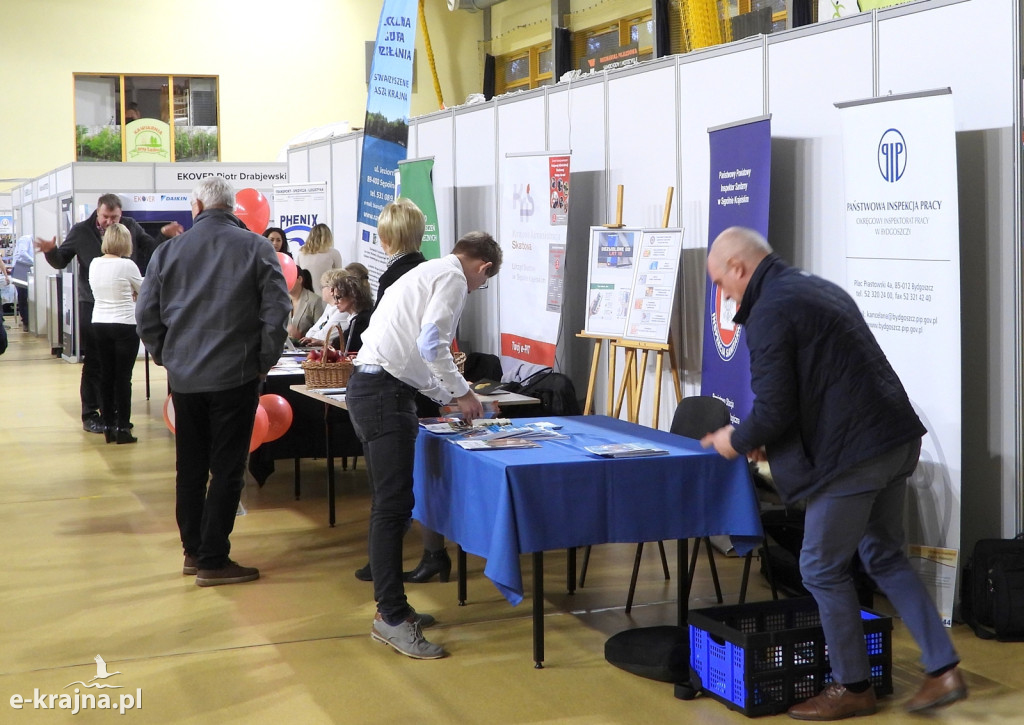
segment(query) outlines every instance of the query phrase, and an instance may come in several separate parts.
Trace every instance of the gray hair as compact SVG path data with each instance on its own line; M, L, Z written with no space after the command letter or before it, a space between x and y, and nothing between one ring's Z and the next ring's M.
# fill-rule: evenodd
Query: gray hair
M231 184L224 178L220 176L210 176L199 182L194 188L190 195L190 202L200 201L204 208L222 208L233 209L235 205L235 192Z

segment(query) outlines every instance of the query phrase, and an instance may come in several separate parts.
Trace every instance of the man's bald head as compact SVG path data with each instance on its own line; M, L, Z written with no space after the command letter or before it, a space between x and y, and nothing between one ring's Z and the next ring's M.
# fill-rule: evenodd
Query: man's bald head
M727 297L740 303L750 278L762 260L773 252L771 247L762 235L752 229L736 226L724 230L714 241L709 251L707 262L708 273L713 283L719 286Z

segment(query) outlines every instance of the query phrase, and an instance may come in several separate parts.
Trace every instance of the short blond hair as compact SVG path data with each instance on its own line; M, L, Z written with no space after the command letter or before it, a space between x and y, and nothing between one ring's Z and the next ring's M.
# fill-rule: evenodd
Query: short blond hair
M379 237L387 246L389 255L414 252L420 249L425 228L426 219L424 214L413 201L405 197L401 197L385 206L378 218L377 231Z
M107 228L104 234L101 246L101 252L104 254L110 254L122 257L130 257L132 253L132 240L131 235L126 226L119 223L114 223Z
M306 254L314 254L324 252L334 247L333 235L328 225L320 223L313 226L301 251Z
M333 287L335 284L341 277L349 275L350 273L344 269L333 268L323 273L320 280L321 288L326 287Z

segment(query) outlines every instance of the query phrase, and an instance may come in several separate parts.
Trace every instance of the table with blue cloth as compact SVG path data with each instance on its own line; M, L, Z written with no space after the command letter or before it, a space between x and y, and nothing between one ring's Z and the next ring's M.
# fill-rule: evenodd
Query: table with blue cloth
M534 554L534 661L539 668L543 660L543 552L604 543L630 543L674 539L680 542L677 581L685 577L685 540L713 535L731 535L736 552L744 555L763 538L758 503L745 459L729 461L691 439L604 416L577 416L556 418L568 440L541 440L539 448L482 450L463 450L447 437L420 431L416 449L414 518L458 544L464 551L487 559L484 573L514 606L522 600L524 591L519 555ZM642 442L668 451L667 455L610 459L591 454L583 447L624 442ZM686 600L677 602L679 625L686 623Z

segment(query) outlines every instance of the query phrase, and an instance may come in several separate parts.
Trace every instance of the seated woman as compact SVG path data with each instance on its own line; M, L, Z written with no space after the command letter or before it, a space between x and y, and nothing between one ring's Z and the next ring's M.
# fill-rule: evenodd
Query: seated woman
M332 338L336 337L334 330L335 326L340 326L343 330L348 329L350 314L338 311L335 305L333 291L334 282L341 277L350 274L343 269L330 269L321 276L321 295L325 305L324 309L319 318L312 324L297 343L304 346L317 345L323 342L330 334Z
M303 338L304 334L323 313L326 306L325 300L313 291L311 278L308 270L299 269L295 283L290 291L290 295L292 303L292 311L287 324L289 337L294 341Z
M343 353L349 353L358 352L362 344L361 336L368 326L373 305L373 300L367 285L359 278L349 273L336 279L332 286L333 299L337 310L351 315L344 343L341 347Z
M268 227L263 234L273 245L275 252L280 252L290 257L292 257L284 230L278 227Z

